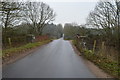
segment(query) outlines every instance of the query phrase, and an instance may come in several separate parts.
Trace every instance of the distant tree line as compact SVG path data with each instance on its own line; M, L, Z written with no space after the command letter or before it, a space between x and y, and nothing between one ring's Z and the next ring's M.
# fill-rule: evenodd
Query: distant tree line
M46 34L53 38L57 38L57 39L62 37L63 35L63 28L61 24L56 25L52 23L50 24L48 24L44 27L43 32L42 34L45 35Z
M56 25L52 23L48 23L50 24L46 24L43 29L42 32L41 36L42 35L48 35L53 38L58 38L62 37L63 33L63 28L61 24ZM33 34L34 32L32 27L29 27L33 25L34 24L28 24L24 23L20 25L14 27L14 29L16 32L16 34L24 34L22 35L29 34Z
M64 39L75 39L77 33L78 34L79 34L81 30L81 27L77 25L75 25L72 23L66 23L64 26ZM83 28L83 27L82 26L82 28Z

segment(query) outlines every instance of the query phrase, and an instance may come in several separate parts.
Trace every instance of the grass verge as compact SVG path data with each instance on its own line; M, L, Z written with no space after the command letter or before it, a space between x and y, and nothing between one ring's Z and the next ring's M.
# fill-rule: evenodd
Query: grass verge
M86 49L81 51L83 51L83 56L92 62L100 68L102 69L109 74L115 77L116 78L120 78L120 74L118 73L120 73L120 69L119 66L118 61L114 61L104 56L105 55L101 56L100 54L93 54L93 51L92 50L88 50ZM80 50L82 49L79 49L78 44L77 46L76 41L72 41L73 45L75 45L77 49L81 52Z
M37 47L47 43L51 41L52 40L44 40L46 41L39 42L29 43L25 45L19 47L7 49L2 51L2 56L3 60L8 57L14 56L15 54L25 52L26 51Z
M110 59L103 56L93 54L91 50L85 50L84 53L85 58L86 58L98 66L100 66L98 67L104 70L104 71L117 78L120 77L120 75L118 73L120 72L120 68L118 66L118 62L116 61L114 61Z

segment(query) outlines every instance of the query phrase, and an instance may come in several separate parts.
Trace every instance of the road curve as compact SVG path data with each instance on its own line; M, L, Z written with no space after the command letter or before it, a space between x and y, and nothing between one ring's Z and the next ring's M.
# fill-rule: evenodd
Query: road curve
M76 54L73 49L69 41L66 41L61 38L62 39L55 40L52 42L48 44L43 46L37 50L33 53L23 58L22 59L15 62L4 67L3 68L3 78L96 78L96 76L91 72L90 71L86 66L82 60L81 57Z

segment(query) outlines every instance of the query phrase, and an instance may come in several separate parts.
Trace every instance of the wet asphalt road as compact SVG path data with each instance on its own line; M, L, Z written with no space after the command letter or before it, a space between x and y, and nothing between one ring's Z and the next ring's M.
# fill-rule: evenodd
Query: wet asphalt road
M20 60L19 60L14 63L8 65L3 68L3 78L95 78L95 75L91 72L90 71L86 66L82 60L81 57L76 54L73 49L69 41L66 41L61 38L62 39L55 40L52 42L48 44L43 46L37 50L33 53L25 57Z

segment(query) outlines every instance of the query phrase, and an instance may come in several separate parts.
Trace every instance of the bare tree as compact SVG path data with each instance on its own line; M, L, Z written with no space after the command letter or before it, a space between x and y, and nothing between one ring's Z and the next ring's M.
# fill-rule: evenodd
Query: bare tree
M117 25L118 20L116 18L118 14L117 13L117 9L115 3L114 5L115 1L113 2L104 2L100 1L100 3L99 1L94 10L95 11L92 11L89 15L87 22L87 24L91 25L99 29L100 29L100 28L104 30L103 32L102 30L103 33L106 37L109 43L110 40L111 42L111 39L117 39L117 36L118 38L116 31L117 33L118 28L117 27L118 23Z
M99 2L97 6L96 6L94 11L90 13L89 18L88 17L89 24L91 24L95 26L95 27L102 28L106 28L111 29L109 28L115 27L115 23L116 21L115 17L116 13L115 11L116 11L115 7L109 2Z
M27 18L26 17L27 21L28 21L33 24L33 27L32 27L35 33L35 34L40 35L42 34L42 31L45 25L50 22L54 20L55 18L55 14L53 10L49 7L50 6L42 2L29 2L26 4L26 8L25 15Z
M6 37L5 41L7 38L7 31L9 30L8 27L12 27L17 24L18 24L21 17L20 13L21 11L21 4L23 3L15 2L0 2L0 22L3 28L4 28L3 32L4 34L5 39Z
M3 27L5 27L5 29L10 26L16 25L14 24L20 19L21 15L20 16L21 7L21 3L17 2L0 2L0 6L1 4L0 9L0 16L1 22Z

